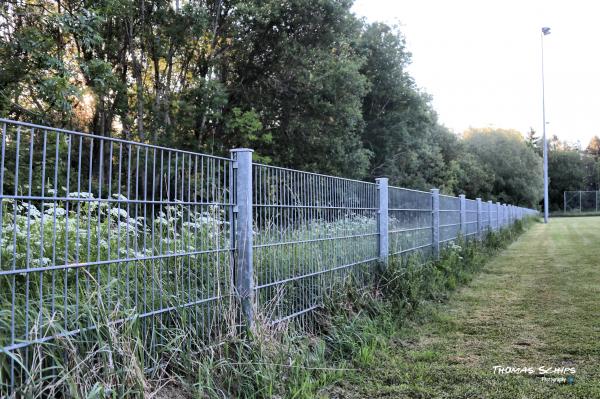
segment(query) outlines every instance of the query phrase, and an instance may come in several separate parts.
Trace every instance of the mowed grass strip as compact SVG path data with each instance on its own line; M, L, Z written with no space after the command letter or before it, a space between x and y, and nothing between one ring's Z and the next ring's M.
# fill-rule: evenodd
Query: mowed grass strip
M321 396L333 398L551 398L600 398L600 217L553 219L548 225L536 224L517 241L486 265L482 272L467 286L454 293L448 303L424 305L405 327L388 337L386 344L376 351L371 365L348 375L334 387L327 388ZM543 380L538 367L550 368L561 367L575 368L573 384L560 384ZM494 366L535 369L533 374L494 374ZM546 377L558 378L567 376L547 373Z

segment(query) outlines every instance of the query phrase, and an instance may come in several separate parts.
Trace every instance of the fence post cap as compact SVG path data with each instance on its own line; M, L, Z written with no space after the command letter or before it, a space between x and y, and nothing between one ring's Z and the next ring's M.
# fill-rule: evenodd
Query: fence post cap
M386 184L389 180L389 178L385 177L378 177L380 178L376 178L375 180L377 183L382 182L380 183L386 182Z
M230 150L230 152L234 153L241 152L254 152L254 150L253 149L245 148L235 148Z
M466 198L465 194L461 194L460 193L459 198Z
M437 188L432 188L431 191L433 193L439 193L439 189Z

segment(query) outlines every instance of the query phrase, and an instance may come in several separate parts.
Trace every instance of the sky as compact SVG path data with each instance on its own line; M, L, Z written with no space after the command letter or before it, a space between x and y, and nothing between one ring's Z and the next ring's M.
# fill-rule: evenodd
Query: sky
M541 27L548 26L552 32L544 38L545 98L546 108L546 134L573 143L579 142L585 148L592 136L600 134L600 27L598 21L600 14L600 2L594 0L546 1L530 0L356 0L353 9L357 16L364 17L370 22L379 21L398 25L406 40L407 48L412 54L412 63L408 70L419 86L433 97L433 107L437 111L441 123L458 133L470 127L515 128L525 134L532 126L541 136L542 126Z

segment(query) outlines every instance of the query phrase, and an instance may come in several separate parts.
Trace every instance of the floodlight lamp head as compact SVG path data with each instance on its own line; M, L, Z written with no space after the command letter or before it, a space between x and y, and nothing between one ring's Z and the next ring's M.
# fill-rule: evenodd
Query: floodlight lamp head
M543 35L547 35L550 34L550 28L548 27L542 27L542 31Z

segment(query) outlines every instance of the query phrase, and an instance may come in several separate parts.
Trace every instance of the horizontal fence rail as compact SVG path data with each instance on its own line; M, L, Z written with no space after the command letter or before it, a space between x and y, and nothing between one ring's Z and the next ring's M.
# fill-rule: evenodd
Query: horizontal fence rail
M462 236L468 239L481 238L486 231L498 230L523 217L538 214L535 210L439 194L436 188L428 192L390 186L384 177L373 183L253 163L251 149L233 149L230 158L214 156L1 119L0 210L0 349L0 393L10 392L24 383L32 360L32 346L57 338L79 334L99 328L100 319L115 323L140 319L150 349L161 344L160 330L182 322L208 343L229 328L261 320L270 324L292 321L305 324L309 312L319 307L337 283L350 276L357 282L366 285L376 266L387 263L389 257L418 254L437 257L441 248Z

